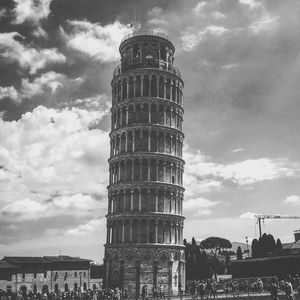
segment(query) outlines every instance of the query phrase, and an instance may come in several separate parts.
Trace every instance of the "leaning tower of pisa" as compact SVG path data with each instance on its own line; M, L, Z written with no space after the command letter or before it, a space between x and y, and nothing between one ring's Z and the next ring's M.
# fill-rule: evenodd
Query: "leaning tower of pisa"
M182 95L183 83L179 70L173 66L175 47L167 36L150 32L134 32L123 39L120 45L121 64L114 70L112 82L112 95L109 172L107 228L107 238L105 246L105 287L127 289L130 295L139 295L145 285L150 292L155 288L169 294L176 294L180 285L185 286L185 267L183 237L183 223L182 206L184 189L182 183L184 162L182 158L183 134L182 130L183 120L183 99Z

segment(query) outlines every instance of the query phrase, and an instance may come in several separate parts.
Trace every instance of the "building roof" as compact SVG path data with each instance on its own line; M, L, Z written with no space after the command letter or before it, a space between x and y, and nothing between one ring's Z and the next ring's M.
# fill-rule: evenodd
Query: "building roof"
M269 256L261 258L249 258L241 260L233 261L230 263L238 263L245 264L253 262L273 261L277 260L277 261L281 260L284 261L288 259L299 259L300 257L300 255L283 255L281 256Z
M16 269L19 268L5 261L0 261L0 269Z
M80 258L78 257L74 257L61 255L59 256L46 256L42 257L52 262L91 262L91 260L87 259Z
M287 243L283 243L282 246L283 249L299 249L300 247L300 240L296 241L298 242Z
M48 260L42 257L20 257L6 256L1 260L8 262L12 264L32 264L36 263L43 264L47 264L52 263Z

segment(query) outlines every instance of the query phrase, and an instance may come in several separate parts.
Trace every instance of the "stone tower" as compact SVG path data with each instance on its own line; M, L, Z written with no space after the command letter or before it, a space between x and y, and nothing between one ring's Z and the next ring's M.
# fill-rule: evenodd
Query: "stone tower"
M107 240L105 246L105 286L127 289L130 295L139 295L146 284L149 292L154 286L169 294L176 294L180 285L185 286L185 267L183 237L183 223L182 206L184 189L182 183L184 162L182 158L183 134L182 130L183 120L183 99L182 95L183 83L179 70L173 66L175 48L168 37L161 34L134 32L123 39L120 45L121 65L114 70L112 82L112 95L109 172L107 228Z

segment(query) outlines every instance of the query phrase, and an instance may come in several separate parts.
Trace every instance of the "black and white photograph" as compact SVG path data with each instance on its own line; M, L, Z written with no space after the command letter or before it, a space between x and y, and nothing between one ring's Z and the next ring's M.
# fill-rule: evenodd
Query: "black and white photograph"
M170 299L185 300L195 299L296 300L300 298L300 0L0 0L0 300L77 300Z

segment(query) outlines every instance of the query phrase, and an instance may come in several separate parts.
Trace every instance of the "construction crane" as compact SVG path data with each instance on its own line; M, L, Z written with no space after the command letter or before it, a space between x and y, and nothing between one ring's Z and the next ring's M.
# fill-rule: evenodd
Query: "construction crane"
M282 215L277 214L273 215L270 215L258 214L254 216L258 219L259 229L259 234L260 238L262 235L261 224L261 220L270 219L300 219L300 216L296 216Z

